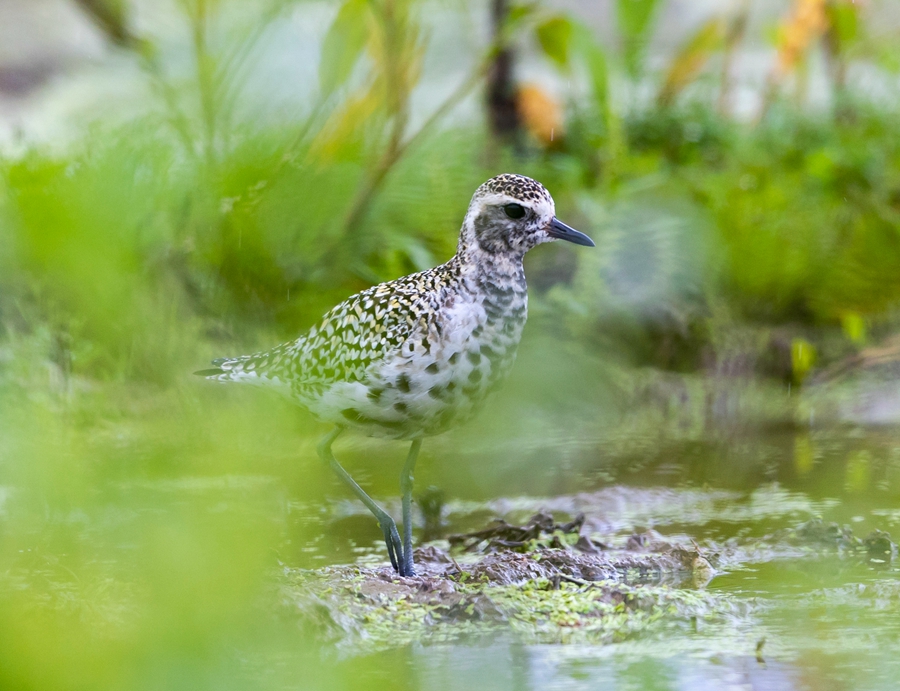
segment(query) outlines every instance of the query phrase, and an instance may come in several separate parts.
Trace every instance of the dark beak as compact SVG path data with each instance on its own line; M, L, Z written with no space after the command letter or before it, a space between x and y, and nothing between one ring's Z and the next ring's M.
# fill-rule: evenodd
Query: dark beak
M586 235L574 229L563 223L554 217L547 229L547 231L551 237L571 242L578 245L594 247L595 243Z

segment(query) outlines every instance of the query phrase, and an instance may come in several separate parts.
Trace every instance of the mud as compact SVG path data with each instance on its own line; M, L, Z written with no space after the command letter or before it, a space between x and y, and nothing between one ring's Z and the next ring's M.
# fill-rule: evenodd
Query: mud
M767 604L756 600L708 590L705 586L717 574L772 560L817 558L823 554L842 555L852 559L890 562L897 550L888 533L878 530L861 539L850 528L816 518L763 537L719 544L708 540L702 546L688 537L673 539L651 530L631 533L615 548L582 531L591 522L581 513L568 522L556 522L550 514L539 512L519 526L499 518L483 529L450 536L446 542L427 545L415 551L417 577L400 579L388 566L337 566L314 570L285 569L279 593L284 612L348 652L356 653L415 642L428 644L510 630L528 642L614 642L673 626L691 630L726 620L748 619Z

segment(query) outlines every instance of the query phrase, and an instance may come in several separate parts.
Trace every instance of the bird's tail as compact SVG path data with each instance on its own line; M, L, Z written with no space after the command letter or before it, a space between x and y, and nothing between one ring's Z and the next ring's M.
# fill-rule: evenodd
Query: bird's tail
M253 356L246 355L230 358L219 358L212 361L212 363L215 367L194 372L195 375L203 377L210 380L223 381L236 381L244 378L248 375L257 376L255 372L249 372L245 371L245 364L249 362Z
M268 351L228 358L219 358L212 361L214 368L204 369L193 373L209 380L228 382L241 382L255 384L286 384L286 357L291 344L284 344Z

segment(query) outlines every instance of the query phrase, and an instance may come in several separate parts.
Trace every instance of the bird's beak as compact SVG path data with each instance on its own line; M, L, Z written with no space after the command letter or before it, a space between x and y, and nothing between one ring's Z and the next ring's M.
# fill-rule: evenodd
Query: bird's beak
M554 217L547 229L547 231L551 237L571 242L578 245L594 247L595 243L587 235L576 230L563 223Z

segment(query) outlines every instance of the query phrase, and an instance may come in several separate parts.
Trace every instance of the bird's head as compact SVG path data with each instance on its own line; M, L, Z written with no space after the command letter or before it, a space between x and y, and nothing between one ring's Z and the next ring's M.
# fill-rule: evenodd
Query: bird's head
M472 197L462 230L462 241L465 246L478 248L488 255L508 255L523 256L527 251L540 244L559 239L587 246L594 246L593 241L586 235L560 222L555 216L555 204L549 192L539 182L524 176L513 174L503 174L490 179L479 187Z

